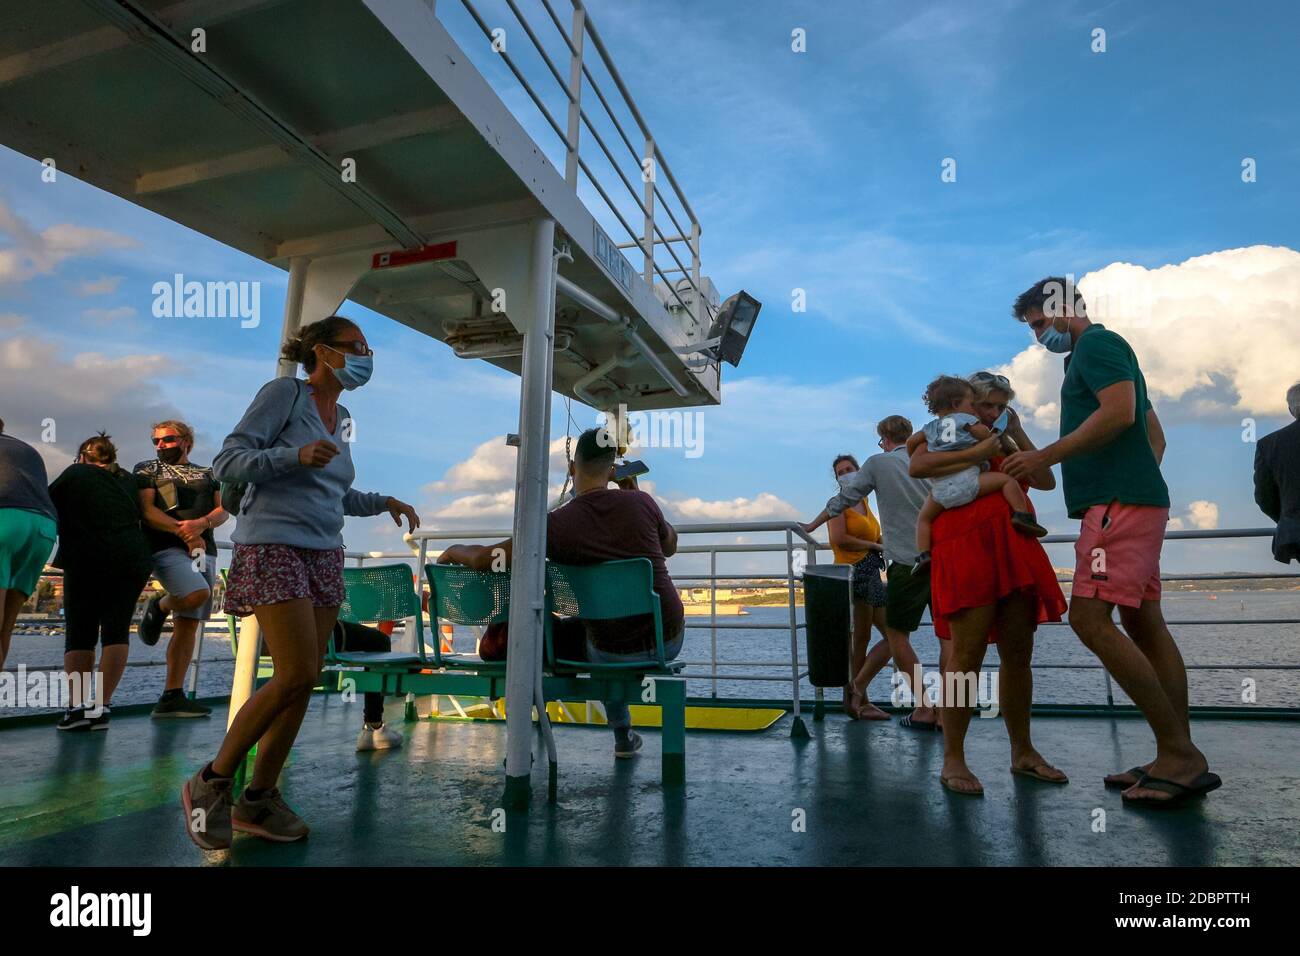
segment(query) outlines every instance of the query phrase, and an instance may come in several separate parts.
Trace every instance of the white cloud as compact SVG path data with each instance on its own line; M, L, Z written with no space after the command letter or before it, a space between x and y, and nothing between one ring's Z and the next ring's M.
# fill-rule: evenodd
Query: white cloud
M799 511L791 504L770 493L763 492L752 498L737 497L732 499L708 500L697 497L660 500L661 506L670 520L705 522L729 522L774 520L799 517Z
M37 233L0 199L0 235L8 239L11 245L0 250L0 284L24 282L37 276L52 274L63 260L77 256L92 256L109 249L131 248L139 244L134 239L107 230L68 224L56 224Z
M137 314L135 308L128 306L121 306L109 309L95 308L84 310L82 314L84 318L102 324L106 324L131 318Z
M514 490L501 491L463 496L455 499L445 506L433 512L431 517L453 521L486 518L505 518L508 522L513 514Z
M149 429L152 422L182 415L151 379L178 371L174 361L160 354L134 354L111 356L89 351L66 358L52 342L35 336L15 336L0 343L0 408L5 410L6 431L34 445L41 453L52 476L70 463L80 442L101 429L113 436L125 468L149 456ZM53 422L55 442L47 444L41 440L47 421Z
M1189 505L1185 515L1171 518L1166 528L1171 531L1188 530L1211 530L1219 527L1219 508L1216 503L1206 500L1194 500Z
M1246 415L1272 416L1285 414L1284 393L1300 371L1300 314L1294 305L1300 298L1300 251L1263 245L1216 252L1154 269L1116 262L1077 280L1092 318L1124 336L1137 353L1153 403L1164 421L1223 420ZM1059 420L1057 401L1063 372L1060 357L1031 344L999 370L1008 375L1029 418L1040 427L1054 427Z
M772 321L803 321L813 316L858 335L867 315L874 321L883 320L915 341L958 352L976 351L977 347L953 327L935 323L916 303L929 302L934 282L932 254L913 243L882 230L842 231L819 226L782 237L781 241L755 247L720 265L722 274L765 277L770 287L793 290L783 297L766 305ZM807 313L792 313L794 289L803 289Z
M443 479L426 485L422 490L429 496L427 506L420 510L432 519L452 525L489 521L507 527L513 516L516 449L506 445L504 434L479 444L468 458L448 468ZM660 495L653 481L642 480L638 487L656 497L669 520L686 521L722 521L765 520L796 517L798 513L794 506L770 493L764 492L752 498L738 497L732 499L708 500L697 497L676 498ZM558 501L566 472L565 438L552 439L550 450L548 502Z
M113 294L117 289L123 277L119 276L108 276L93 280L81 280L76 287L76 294L81 297L90 297Z
M448 468L442 480L427 484L423 490L427 493L440 493L489 490L507 486L513 487L516 475L517 449L506 444L506 435L498 435L478 445L468 458ZM561 482L567 470L565 454L565 439L561 437L551 440L548 467L552 477L559 474Z

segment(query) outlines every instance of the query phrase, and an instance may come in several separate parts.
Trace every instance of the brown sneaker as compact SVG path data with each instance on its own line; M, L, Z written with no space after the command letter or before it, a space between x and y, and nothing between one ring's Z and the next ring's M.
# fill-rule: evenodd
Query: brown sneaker
M299 840L307 836L310 830L303 820L288 807L277 788L271 788L259 799L249 799L245 790L232 809L231 824L234 830L249 833L275 842L291 842Z
M1030 512L1014 512L1010 523L1017 532L1037 537L1043 537L1049 533L1047 529L1039 524Z
M204 850L220 850L230 848L232 836L230 790L232 782L230 778L214 778L209 781L203 780L201 771L186 781L182 789L182 803L185 815L187 832L195 844Z

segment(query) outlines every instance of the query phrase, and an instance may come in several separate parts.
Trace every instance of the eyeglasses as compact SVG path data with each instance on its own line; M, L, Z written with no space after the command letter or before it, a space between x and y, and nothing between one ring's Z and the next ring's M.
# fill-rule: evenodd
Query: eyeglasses
M971 381L991 381L995 383L1004 390L1010 391L1010 383L1008 378L1002 375L985 371L981 371L973 374L970 378Z
M368 347L360 340L352 340L354 341L343 342L323 343L326 347L344 354L352 354L360 356L373 356L373 350Z
M171 445L180 443L182 439L179 435L171 434L152 438L152 444L156 446L165 445Z

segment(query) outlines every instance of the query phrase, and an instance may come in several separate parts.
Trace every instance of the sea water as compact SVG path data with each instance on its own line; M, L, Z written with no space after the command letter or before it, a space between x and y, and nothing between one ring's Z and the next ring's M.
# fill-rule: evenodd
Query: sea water
M1166 591L1163 601L1167 620L1202 622L1170 625L1188 667L1190 698L1195 706L1300 707L1300 624L1218 623L1229 620L1274 620L1300 617L1300 590ZM708 674L712 638L707 617L691 616L681 659L694 662L687 690L692 697L790 699L790 642L788 606L747 607L745 615L718 619L729 624L778 624L783 629L743 628L717 630L718 672L778 677L771 681L717 679L716 686ZM1066 624L1039 626L1034 651L1034 698L1037 703L1105 704L1108 684L1101 669L1056 669L1051 665L1097 665ZM199 697L221 697L228 694L233 674L232 653L223 618L208 623L199 675ZM62 661L63 637L15 633L5 668L56 666ZM129 666L113 699L116 705L152 702L162 692L163 666ZM938 642L928 624L913 634L913 646L928 671L938 660ZM129 661L161 663L165 658L167 637L150 649L132 635ZM890 700L892 667L887 666L869 688L874 701ZM805 704L812 702L815 690L804 677L799 692ZM465 634L457 637L457 650L472 651L472 638ZM758 667L736 667L735 660L780 662ZM997 647L990 647L984 668L997 668ZM1115 703L1130 703L1120 688L1111 682ZM807 660L804 631L798 630L799 656ZM1248 665L1289 666L1290 670L1262 670ZM827 689L826 698L839 700L839 689ZM1203 665L1221 665L1232 669L1204 670ZM803 607L797 607L796 621L803 623ZM872 644L882 638L873 630ZM0 713L0 719L22 711Z

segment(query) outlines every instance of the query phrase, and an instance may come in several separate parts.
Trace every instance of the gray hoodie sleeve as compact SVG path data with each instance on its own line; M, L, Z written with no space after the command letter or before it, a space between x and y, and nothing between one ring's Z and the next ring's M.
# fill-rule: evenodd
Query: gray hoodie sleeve
M240 421L225 440L212 465L214 476L218 481L264 482L301 467L296 447L269 447L278 435L292 411L300 387L292 378L277 378L261 388Z
M378 493L361 492L350 488L345 494L343 500L343 506L344 514L354 516L372 516L388 512L387 504L388 496Z
M841 481L839 493L827 501L826 510L831 517L836 517L857 504L875 490L875 480L871 468L871 459L856 472Z

